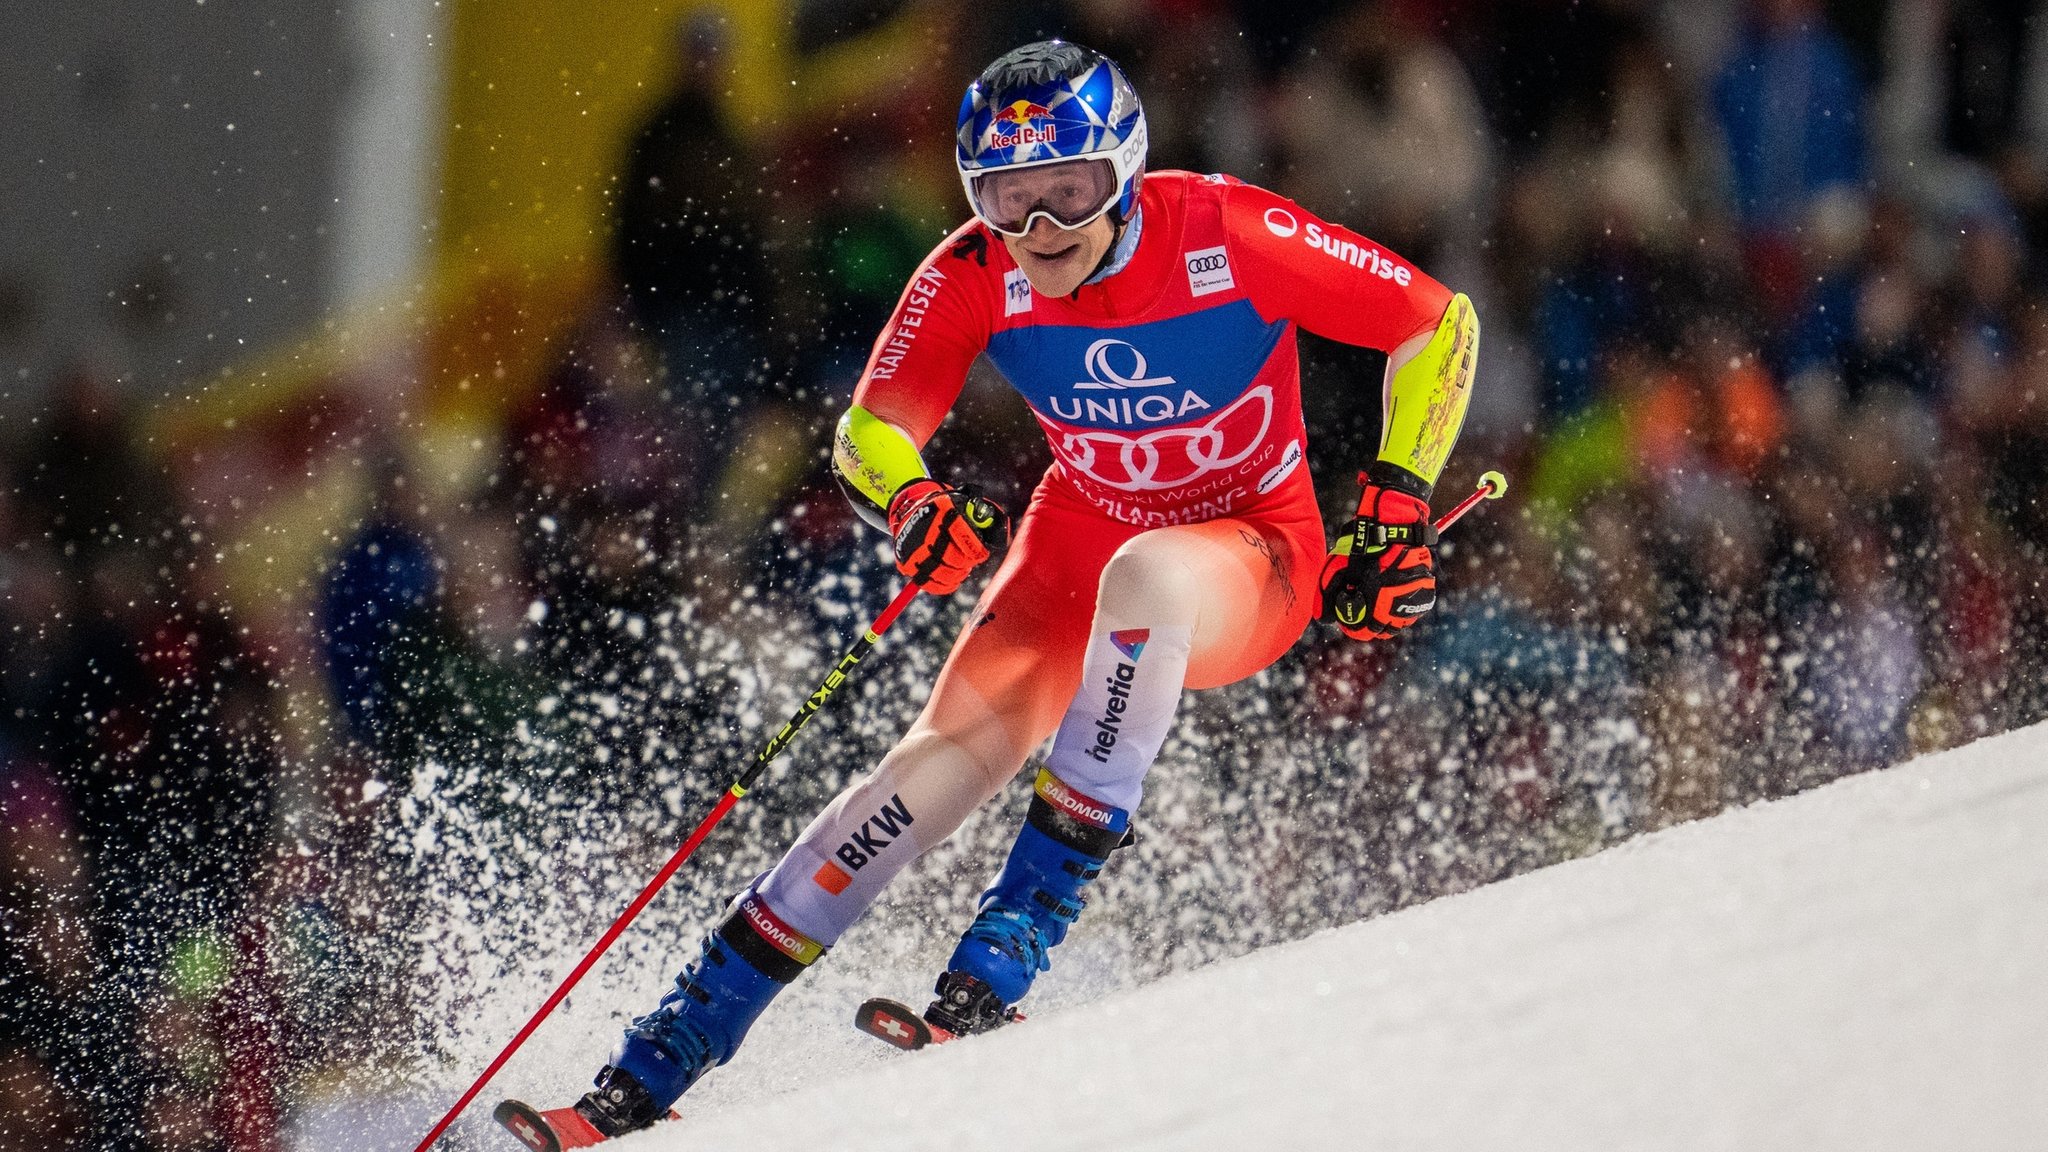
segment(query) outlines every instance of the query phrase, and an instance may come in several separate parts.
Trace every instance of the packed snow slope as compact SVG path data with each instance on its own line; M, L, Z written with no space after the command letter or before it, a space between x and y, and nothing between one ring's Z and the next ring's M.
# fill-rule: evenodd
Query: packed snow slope
M783 1094L699 1106L682 1121L622 1140L619 1152L745 1152L773 1148L1210 1150L1287 1149L1969 1149L2048 1149L2048 727L2044 725L1640 839L1611 851L1066 1009L964 1044L886 1059L860 1072Z

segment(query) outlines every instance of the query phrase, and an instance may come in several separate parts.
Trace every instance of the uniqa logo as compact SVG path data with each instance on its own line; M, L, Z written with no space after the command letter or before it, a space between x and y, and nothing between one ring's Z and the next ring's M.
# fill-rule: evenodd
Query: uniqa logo
M1150 388L1167 386L1176 382L1173 376L1149 377L1147 360L1141 351L1127 342L1116 339L1100 339L1090 345L1084 356L1084 367L1090 377L1089 381L1076 382L1073 386L1076 390L1122 390L1130 388ZM1127 349L1130 355L1131 373L1126 376L1111 363L1110 354L1114 348Z

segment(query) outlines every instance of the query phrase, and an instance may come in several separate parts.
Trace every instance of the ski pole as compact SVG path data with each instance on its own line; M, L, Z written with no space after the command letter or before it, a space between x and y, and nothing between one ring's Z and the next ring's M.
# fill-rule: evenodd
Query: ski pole
M469 1088L418 1145L414 1152L426 1152L540 1025L564 999L687 860L715 826L751 788L762 772L792 741L866 657L922 587L914 582L906 584L785 724L771 737L696 828Z
M1497 470L1488 470L1481 475L1477 487L1444 515L1433 522L1433 528L1440 534L1447 530L1482 500L1498 499L1507 491L1507 482L1505 476Z

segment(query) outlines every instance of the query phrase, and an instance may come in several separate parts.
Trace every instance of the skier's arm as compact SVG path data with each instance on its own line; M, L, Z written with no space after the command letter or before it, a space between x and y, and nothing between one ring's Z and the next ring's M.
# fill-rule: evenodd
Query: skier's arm
M1426 501L1453 448L1467 408L1478 346L1479 326L1472 304L1387 249L1343 227L1323 221L1287 199L1253 186L1236 184L1226 194L1225 221L1231 262L1238 266L1252 304L1264 319L1291 319L1310 332L1345 343L1379 349L1390 353L1383 391L1383 436L1374 472Z
M938 595L950 594L1007 536L1007 519L999 508L967 491L931 478L920 453L959 394L972 361L986 346L991 328L990 302L999 288L990 283L985 232L971 224L957 232L930 255L909 284L874 347L851 406L838 425L834 445L834 471L859 515L891 534L900 573Z
M907 484L929 476L920 452L955 402L975 357L986 347L990 332L985 236L972 223L947 238L922 262L876 341L849 408L840 421L834 439L833 459L836 476L858 514L877 526L886 528L890 502Z
M1390 353L1384 380L1382 440L1374 471L1390 464L1421 480L1424 486L1417 494L1426 501L1442 471L1460 432L1469 401L1481 330L1470 299L1460 292L1451 298L1434 328L1412 337ZM1401 477L1392 474L1386 482L1397 483Z

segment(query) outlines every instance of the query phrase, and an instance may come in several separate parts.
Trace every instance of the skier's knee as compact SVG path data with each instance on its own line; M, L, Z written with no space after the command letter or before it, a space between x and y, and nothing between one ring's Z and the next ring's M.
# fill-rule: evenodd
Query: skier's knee
M1109 559L1100 576L1098 605L1123 617L1140 613L1159 623L1191 622L1200 591L1197 579L1172 533L1155 531L1140 534L1124 542Z
M964 788L942 790L964 795L968 803L948 806L959 808L959 819L1002 790L1021 766L1021 754L1015 762L997 762L986 754L978 753L966 742L920 723L904 736L886 762L903 779L933 771L955 773L964 777Z

